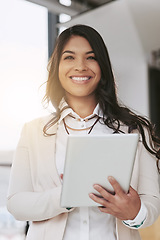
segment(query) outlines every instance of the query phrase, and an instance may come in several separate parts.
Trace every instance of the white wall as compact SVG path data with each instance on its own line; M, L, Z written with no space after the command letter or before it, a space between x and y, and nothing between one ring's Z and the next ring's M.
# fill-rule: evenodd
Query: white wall
M145 115L149 115L148 104L148 95L147 66L144 55L142 46L130 11L129 4L128 0L122 0L118 1L112 2L94 10L83 14L75 18L71 21L66 24L66 26L70 26L76 24L86 24L91 26L98 30L103 37L109 51L110 56L118 87L118 93L121 100L128 106L132 108Z
M136 27L137 30L143 46L144 53L149 62L150 58L151 51L156 50L160 48L160 0L127 0L129 7L130 10L134 20Z

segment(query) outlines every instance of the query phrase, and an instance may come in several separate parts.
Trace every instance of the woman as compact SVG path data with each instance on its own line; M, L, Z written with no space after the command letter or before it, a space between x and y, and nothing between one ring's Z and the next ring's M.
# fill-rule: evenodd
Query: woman
M158 172L156 164L156 157L159 158L158 148L160 144L160 140L154 135L152 126L148 120L131 112L128 108L122 106L118 103L115 88L115 83L109 58L106 47L99 33L91 27L83 25L75 25L61 33L57 40L55 48L49 64L49 75L47 83L45 100L51 101L57 112L48 117L37 119L25 125L22 132L15 156L12 169L10 185L7 204L10 212L19 220L27 220L32 222L26 239L31 240L42 239L49 240L54 239L59 240L88 239L93 240L97 239L122 240L136 240L140 239L138 228L150 226L158 218L160 211L160 200L158 180ZM103 200L91 193L90 198L94 201L100 203L104 207L83 207L72 209L61 208L60 203L66 143L68 134L83 135L90 134L94 135L99 134L127 133L138 132L142 138L139 142L131 183L131 186L128 194L124 193L117 181L111 177L108 179L115 191L115 195L112 195L100 186L95 183L94 187L104 198Z

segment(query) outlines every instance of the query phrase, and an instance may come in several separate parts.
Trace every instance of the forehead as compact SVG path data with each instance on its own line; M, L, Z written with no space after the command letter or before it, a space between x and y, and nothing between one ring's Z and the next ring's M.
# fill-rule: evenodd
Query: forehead
M82 51L91 51L92 49L89 42L88 41L88 40L83 37L79 36L71 36L71 37L65 45L63 49L63 50Z

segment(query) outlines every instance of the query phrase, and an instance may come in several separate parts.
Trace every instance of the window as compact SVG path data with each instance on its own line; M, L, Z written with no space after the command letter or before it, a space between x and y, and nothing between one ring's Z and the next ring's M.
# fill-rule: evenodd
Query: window
M47 80L48 45L48 12L46 8L37 5L23 0L7 0L1 1L0 16L0 27L1 31L0 44L0 107L1 111L0 124L0 174L1 178L0 185L0 239L5 240L9 239L16 240L24 239L24 234L26 226L25 222L16 221L6 210L5 201L7 193L10 170L10 166L12 159L13 153L17 145L21 130L22 127L25 122L42 115L49 114L42 108L41 101L44 93L44 89L38 87Z
M41 84L45 82L47 78L48 45L48 28L47 24L48 18L48 12L46 8L37 5L23 0L6 0L1 2L0 15L0 27L1 31L0 46L0 80L0 107L1 111L0 126L0 150L4 150L15 149L17 142L19 138L20 130L24 122L28 121L40 115L45 114L41 104L42 92L39 88Z

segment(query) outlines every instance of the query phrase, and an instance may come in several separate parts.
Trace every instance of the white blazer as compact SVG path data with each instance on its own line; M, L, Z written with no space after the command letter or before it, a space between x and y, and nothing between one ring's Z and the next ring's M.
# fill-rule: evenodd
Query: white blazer
M43 136L43 127L51 117L46 117L37 119L25 125L22 131L21 136L15 155L11 172L10 183L7 201L7 205L8 209L17 220L27 221L32 221L28 234L27 240L62 240L69 211L60 207L61 182L56 168L55 159L55 153L56 135L48 137ZM146 151L142 143L139 142L131 183L132 187L137 190L141 199L145 205L148 211L147 218L142 226L146 227L152 224L158 217L160 213L160 197L158 179L158 173L156 167L156 162L152 155ZM116 220L117 240L139 240L140 238L138 230L132 229L122 223L122 220ZM50 128L50 133L56 133L57 128L57 124Z

